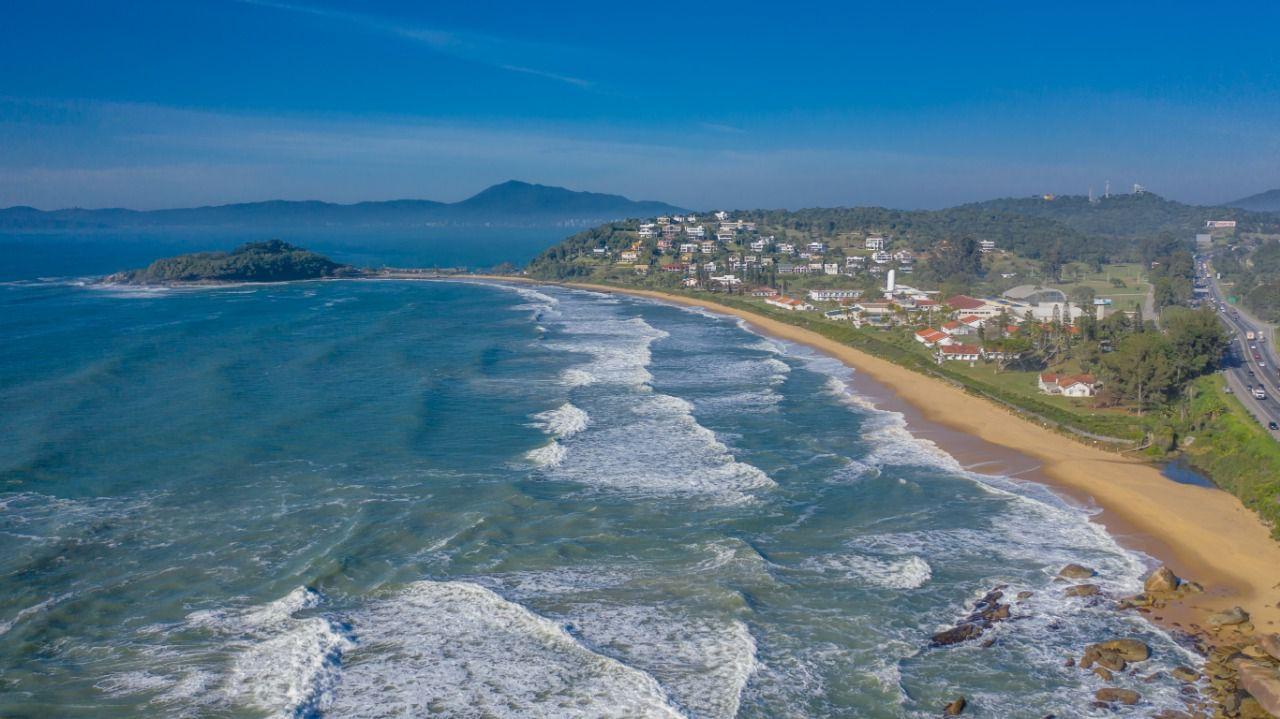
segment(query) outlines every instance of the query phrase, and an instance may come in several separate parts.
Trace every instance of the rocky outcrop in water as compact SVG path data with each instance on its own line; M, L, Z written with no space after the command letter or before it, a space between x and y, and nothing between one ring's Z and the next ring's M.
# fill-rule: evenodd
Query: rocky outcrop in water
M1095 691L1095 697L1098 701L1110 704L1116 703L1126 705L1136 705L1141 699L1141 695L1135 691L1121 688L1111 687L1106 687Z
M1057 576L1064 579L1085 579L1090 578L1096 575L1096 571L1088 567L1076 563L1066 564L1059 572Z
M997 623L1010 618L1011 614L1010 605L1000 602L1004 595L1005 585L1000 585L989 592L976 602L971 613L963 620L947 630L934 634L931 638L931 646L938 647L957 644L977 637Z

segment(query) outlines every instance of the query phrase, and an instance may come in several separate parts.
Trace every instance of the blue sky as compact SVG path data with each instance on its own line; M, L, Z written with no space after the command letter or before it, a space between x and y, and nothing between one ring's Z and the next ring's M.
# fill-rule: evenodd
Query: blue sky
M4 42L0 43L0 205L156 208L277 198L349 201L413 197L457 201L493 183L514 178L706 208L868 205L935 207L998 196L1127 187L1137 181L1166 196L1199 203L1229 200L1280 185L1280 3L1031 2L827 3L377 2L230 0L108 3L44 0L6 7Z

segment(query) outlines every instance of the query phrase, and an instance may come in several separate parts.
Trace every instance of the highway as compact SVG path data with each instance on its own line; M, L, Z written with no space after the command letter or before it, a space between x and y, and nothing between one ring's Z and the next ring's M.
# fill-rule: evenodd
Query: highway
M1198 279L1205 282L1211 296L1219 308L1218 315L1235 336L1224 364L1228 385L1249 412L1265 426L1272 422L1280 423L1280 367L1271 336L1274 328L1227 304L1225 296L1210 266L1200 261L1197 265ZM1247 387L1263 385L1267 396L1265 400L1256 399ZM1265 337L1252 341L1246 339L1249 332L1262 333ZM1280 432L1272 431L1273 436L1280 440Z

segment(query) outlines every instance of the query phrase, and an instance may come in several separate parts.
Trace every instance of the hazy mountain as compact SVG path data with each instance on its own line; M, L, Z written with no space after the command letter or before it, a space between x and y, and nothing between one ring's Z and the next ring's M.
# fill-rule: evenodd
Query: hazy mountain
M665 203L650 201L637 202L621 196L578 191L508 180L458 203L444 203L426 200L402 200L340 204L315 201L271 201L151 211L138 211L118 208L100 209L69 209L46 211L20 206L0 210L0 230L48 230L223 227L251 226L261 228L284 227L401 227L481 224L498 225L591 225L622 218L652 216L681 210Z
M1229 206L1248 210L1266 212L1280 212L1280 189L1273 189L1224 204Z

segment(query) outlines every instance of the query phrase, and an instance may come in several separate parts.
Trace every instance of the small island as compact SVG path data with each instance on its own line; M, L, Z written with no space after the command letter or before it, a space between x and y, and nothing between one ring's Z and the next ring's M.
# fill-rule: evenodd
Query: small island
M276 282L356 276L362 273L356 268L335 262L327 257L280 240L274 240L246 243L229 252L205 252L186 254L157 260L145 268L120 272L107 276L103 281L110 284L153 285L208 284L235 282Z

